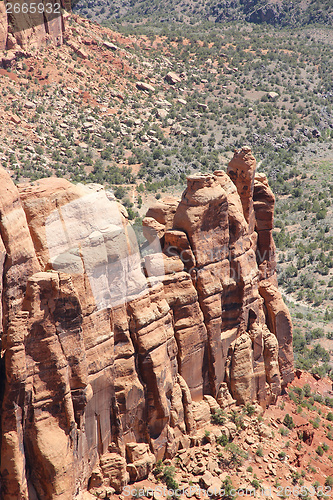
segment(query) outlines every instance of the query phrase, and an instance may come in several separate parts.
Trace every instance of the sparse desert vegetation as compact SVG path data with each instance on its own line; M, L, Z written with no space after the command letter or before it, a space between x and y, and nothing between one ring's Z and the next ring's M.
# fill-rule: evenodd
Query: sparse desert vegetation
M206 19L197 22L158 22L152 19L133 28L133 24L109 18L108 22L114 29L103 27L74 15L68 21L68 41L60 48L46 47L18 59L0 74L2 84L0 109L4 125L1 134L0 160L16 181L37 180L47 175L64 176L75 182L98 182L111 189L127 208L130 219L139 224L149 205L166 194L180 195L189 173L225 168L235 148L250 143L259 164L258 171L266 174L276 197L275 238L278 257L279 282L292 313L295 326L295 352L297 367L312 370L321 376L332 372L333 279L332 138L333 122L331 76L333 72L333 32L330 27L306 22L275 26L247 23L239 16L227 23L215 23Z

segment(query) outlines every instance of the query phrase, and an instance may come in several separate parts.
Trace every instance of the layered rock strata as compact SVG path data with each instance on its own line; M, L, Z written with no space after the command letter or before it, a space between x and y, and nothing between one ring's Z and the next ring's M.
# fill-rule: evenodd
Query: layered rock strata
M2 497L6 499L59 499L78 498L88 489L93 493L120 491L127 482L146 478L158 458L172 458L178 450L194 443L216 409L258 401L263 407L273 402L293 376L292 331L290 316L277 287L274 243L272 238L274 197L264 176L255 175L255 161L249 148L243 148L230 163L228 172L191 176L181 201L169 199L151 208L143 225L147 240L140 250L125 210L99 186L75 186L62 179L46 179L32 185L15 186L5 171L1 169L0 227L2 318L2 353L1 472Z

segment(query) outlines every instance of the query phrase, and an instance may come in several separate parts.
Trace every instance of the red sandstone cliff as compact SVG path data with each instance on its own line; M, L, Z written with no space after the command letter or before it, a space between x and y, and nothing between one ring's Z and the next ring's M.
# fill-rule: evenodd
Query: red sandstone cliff
M119 492L126 482L145 478L157 458L173 457L180 447L187 447L210 418L209 394L224 407L232 397L240 404L257 401L263 406L274 402L282 387L293 379L292 328L290 316L277 287L274 245L272 237L274 197L263 175L255 176L255 160L248 148L243 148L229 164L228 172L191 176L180 203L170 199L151 208L143 225L150 242L150 250L141 262L133 232L122 207L100 188L88 190L59 179L48 179L16 188L5 171L1 169L0 225L2 317L2 348L5 373L1 420L1 480L4 499L31 498L60 499L79 498L82 492L99 485L111 486Z
M58 2L55 0L49 0L45 13L38 13L17 11L17 7L20 3L11 2L11 6L6 6L6 2L0 2L0 52L6 50L10 51L4 57L5 61L15 56L15 52L39 47L50 41L58 45L62 43L64 30L64 18L62 14L58 14L59 10L58 3L66 8L71 9L67 2ZM14 3L16 6L16 14L14 11ZM25 4L30 6L30 1ZM49 4L52 4L52 9Z

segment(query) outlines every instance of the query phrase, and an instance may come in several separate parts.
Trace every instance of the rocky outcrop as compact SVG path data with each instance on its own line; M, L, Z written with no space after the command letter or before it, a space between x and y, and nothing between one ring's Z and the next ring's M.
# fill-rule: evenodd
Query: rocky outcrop
M254 366L252 343L251 339L248 333L244 332L233 342L231 350L230 361L230 388L233 396L238 404L245 404L255 399L255 389Z
M230 178L236 186L242 204L244 217L249 225L249 231L252 232L254 228L255 215L253 208L253 197L254 181L256 166L256 161L251 152L250 147L243 147L240 151L236 151L233 158L230 162L228 166L227 172Z
M275 197L268 184L266 176L263 174L257 174L255 178L253 198L254 199L255 227L258 237L256 250L257 262L261 280L274 277L276 272L275 246L272 233L274 222L274 211Z
M4 4L4 2L0 4L0 49L1 51L5 49L6 47L8 31L8 25L5 2Z
M149 208L143 221L143 234L148 241L150 242L155 241L156 237L161 240L164 235L165 231L172 228L173 220L179 201L175 198L170 197L166 197L166 198L157 202Z
M147 477L149 473L152 469L156 461L155 456L151 452L148 444L144 443L137 443L128 443L126 447L127 456L129 464L126 469L129 471L131 481L141 480Z
M181 78L175 73L171 71L166 74L165 79L167 82L173 85L181 82Z
M278 362L279 364L282 382L283 386L292 381L294 377L293 362L292 335L291 337L290 333L292 330L292 323L290 314L288 309L284 302L281 294L273 280L268 279L260 281L260 293L264 299L266 315L267 315L267 324L271 332L275 334L278 342L279 350Z
M44 13L35 12L29 7L28 12L14 12L14 3L11 3L6 12L6 7L5 2L1 2L0 7L0 52L6 49L12 51L3 60L9 60L11 53L14 58L15 53L33 48L38 48L50 42L60 45L63 41L64 27L64 18L59 5L64 3L50 0ZM70 5L68 3L64 5L70 10Z
M127 482L146 478L158 458L174 458L178 450L186 448L197 441L217 409L257 401L263 407L275 401L282 388L293 377L292 332L290 316L277 287L272 229L274 198L264 177L255 175L255 161L248 148L236 153L227 171L189 177L187 187L180 201L169 199L159 203L148 212L143 231L147 239L140 250L124 209L100 186L74 186L63 179L47 179L16 188L5 171L1 170L0 249L2 308L2 346L4 369L1 429L1 481L4 499L45 498L56 499L79 498L84 490L101 497L121 491Z

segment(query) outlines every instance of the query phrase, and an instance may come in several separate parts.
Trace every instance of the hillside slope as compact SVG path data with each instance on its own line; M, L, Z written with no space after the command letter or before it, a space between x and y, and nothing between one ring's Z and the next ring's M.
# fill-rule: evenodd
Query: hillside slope
M306 302L307 308L296 309L294 313L318 321L328 321L323 327L327 334L330 327L333 275L331 248L333 210L332 203L332 131L333 125L331 76L333 72L333 33L328 28L277 29L271 26L248 25L241 23L228 25L182 26L183 30L146 26L146 34L133 34L131 27L124 27L120 33L74 15L68 19L64 46L58 47L50 43L38 50L32 47L8 57L9 52L0 53L5 69L0 70L2 84L0 110L2 121L0 159L16 182L29 178L35 180L46 175L64 176L70 180L103 182L125 204L132 220L144 214L154 198L165 192L181 194L187 174L225 168L235 147L250 144L259 161L259 168L267 175L277 197L276 237L279 252L280 283L293 300Z
M333 7L330 0L297 0L291 3L286 0L205 0L201 2L193 0L182 0L178 2L174 0L167 0L163 2L156 0L105 0L80 0L74 3L74 9L87 17L92 18L101 22L109 20L119 20L136 23L149 20L160 22L188 22L193 23L208 20L219 23L221 22L238 20L256 23L265 23L282 26L303 26L316 23L332 25L333 21Z
M281 465L284 486L316 488L332 484L330 444L332 440L332 394L330 381L314 381L332 371L333 228L332 75L332 30L322 28L286 29L237 23L229 25L206 23L198 27L182 25L181 30L148 25L145 34L123 26L122 34L75 15L69 18L63 44L60 48L50 40L41 47L28 46L11 54L1 52L0 161L18 187L19 195L4 171L2 188L9 185L13 198L1 197L2 256L6 278L3 300L10 324L4 346L9 350L7 369L13 376L5 397L4 433L2 460L16 466L10 457L16 453L23 468L22 449L32 464L43 464L44 469L29 466L25 477L41 491L72 491L75 475L79 489L86 490L88 475L93 494L104 498L114 490L102 484L107 475L118 489L121 477L146 475L154 461L145 442L137 448L132 440L142 431L142 421L135 416L149 413L153 436L167 420L170 378L157 392L156 376L161 358L163 367L180 363L214 387L214 376L221 380L220 366L210 357L213 366L209 374L200 372L200 363L187 363L186 348L201 356L204 341L213 352L219 339L216 319L221 305L219 281L213 281L216 262L209 264L209 281L196 277L197 268L179 272L179 259L167 256L170 309L166 325L158 315L166 311L164 298L156 293L142 318L137 303L111 318L94 309L91 295L86 301L87 281L77 282L79 291L58 271L37 273L29 281L23 310L18 312L25 286L15 286L43 267L48 256L45 233L39 231L49 210L74 200L82 188L67 181L103 183L110 198L110 187L126 206L135 232L152 201L174 193L176 200L159 201L144 220L145 232L154 228L162 239L188 175L190 192L197 211L194 183L204 182L213 202L220 191L215 182L227 179L225 171L236 147L249 142L259 159L255 204L263 234L258 240L257 257L265 256L265 245L272 242L272 232L277 243L278 275L297 325L295 343L297 367L317 371L316 379L297 380L290 396L278 397L278 408L271 408L262 418L260 408L249 405L236 409L231 400L225 415L219 413L221 427L209 424L215 409L207 404L193 405L200 433L191 437L186 433L190 427L187 389L179 375L172 398L171 425L155 447L182 441L181 447L201 443L185 455L181 449L171 463L177 468L176 480L230 486L226 474L232 474L237 486L248 485L280 487L276 476ZM247 310L253 298L249 281L257 278L245 267L242 252L248 243L237 240L232 246L233 277L223 285ZM176 321L175 337L181 348L177 357L171 340L164 359L145 341L151 324L170 335ZM102 391L111 381L98 385L98 374L114 370L106 345L113 349L119 377L116 388L120 412ZM245 228L237 205L230 204L231 235ZM214 249L217 230L211 226L216 217L208 211L204 242ZM77 267L80 253L73 248L54 263ZM92 459L84 473L75 467L78 454L86 448ZM276 227L272 229L272 196L267 189L264 172L277 197ZM224 303L223 320L235 322L237 311L233 304ZM185 322L202 306L201 329ZM262 360L256 364L258 388L264 399ZM244 368L242 354L252 355L247 335L244 350L239 346L238 368ZM172 289L181 272L192 277L182 282L183 296ZM289 428L283 422L287 412L292 413L295 426L282 449ZM54 462L53 439L67 457ZM117 446L107 448L110 426L116 433ZM66 478L66 482L44 481L49 472ZM178 224L194 209L188 198ZM91 472L92 462L106 451L107 458ZM172 248L180 232L167 228ZM155 481L165 480L162 466L157 464ZM210 335L193 341L193 329L199 336L209 326ZM189 259L194 238L188 246L179 250ZM147 263L160 273L160 265L148 256ZM107 403L100 414L95 411L100 399ZM229 381L234 395L238 392L235 377ZM20 482L26 471L11 470ZM127 390L134 385L138 392L126 399ZM87 404L89 409L86 428L82 417ZM28 430L23 447L20 427ZM52 359L43 373L41 360ZM149 387L142 391L142 372ZM274 331L274 320L262 317ZM130 464L126 472L124 443ZM260 271L273 270L264 261ZM55 175L66 179L40 179ZM191 341L180 335L188 330ZM55 433L46 431L48 422ZM15 246L20 237L25 244ZM102 331L96 340L93 332ZM205 457L212 452L213 462ZM186 244L186 236L177 243ZM240 269L240 281L234 281ZM270 255L275 260L272 244Z

